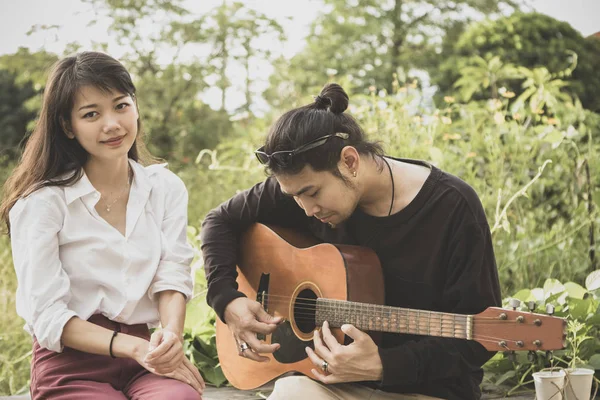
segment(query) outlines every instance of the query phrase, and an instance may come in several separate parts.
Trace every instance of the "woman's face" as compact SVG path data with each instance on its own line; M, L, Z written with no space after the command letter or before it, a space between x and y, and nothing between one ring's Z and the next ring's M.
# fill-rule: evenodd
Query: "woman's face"
M68 138L77 140L82 147L90 154L91 159L106 161L126 156L131 148L136 138L139 116L135 102L130 95L114 91L105 92L93 86L84 86L77 92L71 115L71 126L67 133Z

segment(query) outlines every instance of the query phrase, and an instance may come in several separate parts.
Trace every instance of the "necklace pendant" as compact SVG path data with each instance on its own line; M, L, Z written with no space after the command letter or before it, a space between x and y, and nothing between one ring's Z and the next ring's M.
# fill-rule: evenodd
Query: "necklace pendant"
M110 208L108 206L106 209L107 212L110 212Z

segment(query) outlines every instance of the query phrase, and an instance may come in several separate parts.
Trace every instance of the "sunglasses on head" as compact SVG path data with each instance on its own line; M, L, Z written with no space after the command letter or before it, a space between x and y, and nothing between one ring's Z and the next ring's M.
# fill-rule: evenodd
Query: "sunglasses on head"
M264 151L264 146L263 146L254 152L259 162L264 165L269 163L272 161L281 166L285 166L291 163L293 156L307 151L325 144L330 137L338 137L344 140L349 139L349 134L345 133L341 133L336 133L320 137L293 150L279 151L268 154Z

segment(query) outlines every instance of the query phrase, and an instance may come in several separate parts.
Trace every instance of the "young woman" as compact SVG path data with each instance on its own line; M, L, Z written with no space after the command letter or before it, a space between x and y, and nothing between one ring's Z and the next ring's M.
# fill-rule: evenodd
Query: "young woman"
M6 183L0 214L11 236L14 264L18 281L17 312L26 322L25 328L33 337L33 353L31 367L31 393L33 399L199 399L205 385L198 371L183 354L182 337L186 302L192 294L190 267L192 252L186 241L187 211L187 192L183 182L163 165L148 165L151 160L144 147L135 89L128 71L115 59L102 53L85 52L58 61L49 77L37 126L27 142L22 159ZM148 327L156 327L162 325L150 338Z

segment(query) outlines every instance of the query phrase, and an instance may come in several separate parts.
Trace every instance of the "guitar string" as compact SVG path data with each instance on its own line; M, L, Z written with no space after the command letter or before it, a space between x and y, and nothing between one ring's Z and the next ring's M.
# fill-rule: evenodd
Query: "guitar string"
M455 315L452 313L448 313L439 311L411 309L403 307L399 307L383 305L364 303L335 299L317 298L319 299L297 297L296 300L300 300L295 303L311 306L316 305L320 301L320 307L342 307L350 307L354 306L366 308L371 307L388 307L397 308L403 310L409 310L418 311L426 313L438 313ZM276 299L271 303L288 303L292 298L291 296L271 295L265 294L263 298L275 297ZM518 311L530 317L532 314L530 314L525 311ZM546 315L534 314L533 315L545 317ZM489 318L494 319L494 317L481 317L484 318ZM455 314L458 315L465 315L463 314ZM368 311L374 311L373 309ZM512 312L512 310L506 310Z
M434 336L466 339L467 318L470 316L459 314L448 314L440 312L423 310L404 309L400 310L380 310L383 312L389 312L396 313L396 323L392 323L384 321L374 322L356 321L355 325L363 326L367 327L372 326L388 327L396 325L399 328L406 326L407 329L403 329L403 333L422 335L431 333L433 327L433 332L439 334ZM376 314L376 311L367 309L370 307L379 306L353 302L349 304L346 302L338 300L330 300L302 298L296 298L302 301L306 301L310 307L295 307L295 310L301 309L306 310L316 310L317 301L322 300L318 308L332 309L343 312L369 311ZM507 342L507 344L517 344L519 340L477 334L473 334L472 340L477 340L483 342L497 343L501 341ZM422 317L431 317L431 315L437 315L441 317L441 329L434 326L424 327L421 321ZM305 321L314 322L315 313L297 312L294 313L296 321ZM522 324L515 320L499 320L495 318L485 317L481 319L487 319L487 325L492 324L504 324L509 323ZM269 303L290 303L283 300L276 300ZM353 310L349 309L353 304L364 310L356 309ZM398 319L409 323L402 326L398 323ZM272 297L292 298L288 296L283 296L269 295ZM360 318L364 318L364 314L358 315L357 313L354 317ZM514 350L529 350L526 348L518 347ZM339 305L333 305L336 303L344 303L340 309ZM430 315L414 315L422 312ZM452 326L447 326L451 323L447 320L452 318ZM379 318L391 318L383 315ZM324 306L323 303L330 303ZM347 318L352 319L352 315ZM458 324L455 319L459 319ZM268 294L263 297L269 297Z
M325 312L331 311L345 313L351 313L358 312L362 313L367 312L373 313L375 317L385 318L395 314L411 314L410 317L415 317L413 314L423 313L425 315L418 315L417 318L431 318L435 316L438 318L454 318L465 319L469 317L476 317L478 322L495 322L504 324L509 323L522 323L515 320L502 320L497 317L479 317L471 315L449 313L437 311L411 309L403 308L386 310L388 309L373 310L372 307L387 307L389 306L371 305L364 303L352 303L357 305L356 309L351 305L342 305L342 306L331 304L308 304L298 302L294 307L294 310L305 310L307 315L313 315L309 312L314 312L318 309ZM282 300L269 301L269 305L282 304L289 305L289 302ZM306 307L297 306L297 304L304 304Z
M322 298L312 299L314 298L307 298L297 297L296 300L301 300L298 302L299 304L310 305L315 304L320 301L322 307L324 302L328 306L334 306L339 304L343 307L346 306L371 307L394 307L396 306L391 306L356 302L345 300L332 299ZM268 294L262 296L267 299L271 297L276 298L275 302L281 302L285 300L290 300L293 298L289 296ZM425 312L451 314L453 313L446 313L438 311L422 310L418 311ZM525 311L518 311L526 315L530 315ZM408 309L404 307L397 307L395 308ZM494 319L493 317L481 317L484 318L489 318ZM465 315L463 314L455 314L458 315ZM417 310L415 309L410 309L411 310Z
M415 316L414 311L411 313L404 312L401 314L394 313L383 315L384 314L368 316L368 318L373 318L390 319L394 317L402 319L410 319L424 321L422 320L431 321L431 324L438 324L440 319L439 317L432 318L431 316L425 315ZM484 325L494 325L499 324L503 325L510 324L516 324L526 326L525 323L519 322L515 320L500 320L494 319L490 320L478 319L473 323ZM337 309L333 311L341 314L350 316L347 318L352 318L352 316L366 318L363 313L357 312L358 310L341 310ZM309 309L302 309L305 311L296 311L299 309L295 309L294 315L299 316L315 317L316 312L313 312ZM460 315L458 313L456 318L457 322L465 323L468 321L458 321L458 319L466 319L470 316ZM448 320L454 320L454 318L450 316L446 316L441 318L444 323L448 323ZM326 318L321 318L324 320L329 320Z

